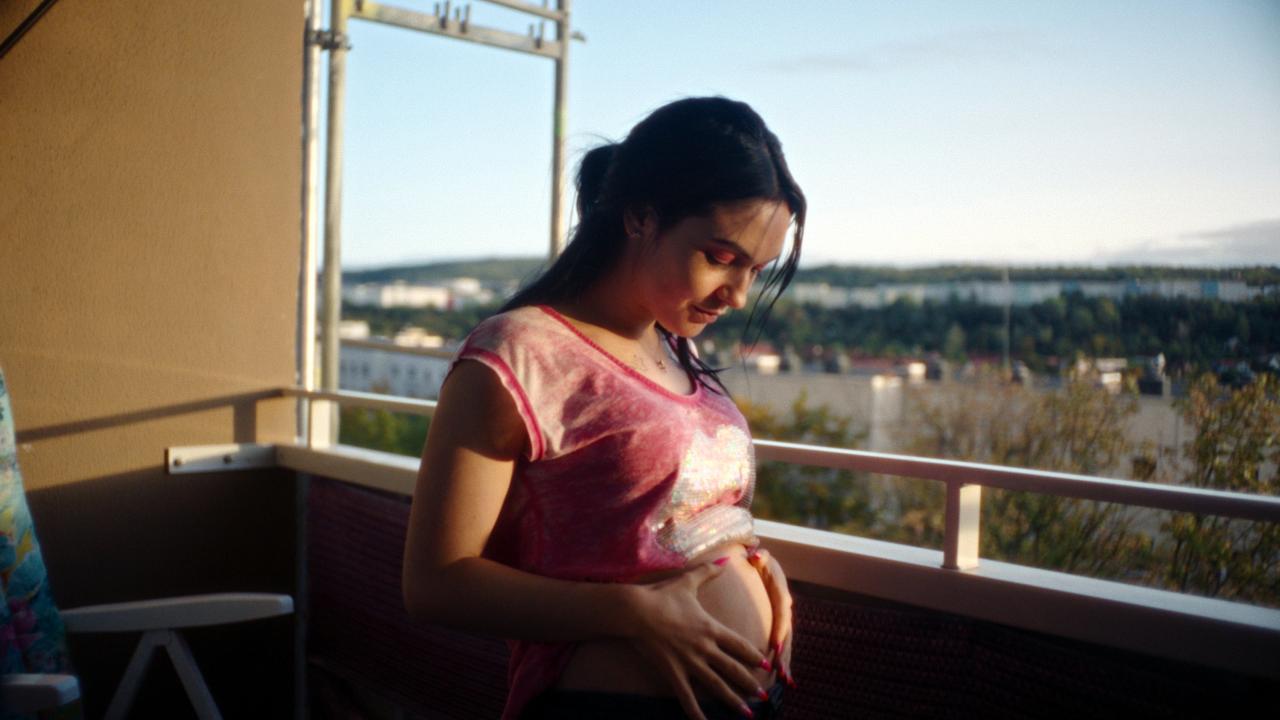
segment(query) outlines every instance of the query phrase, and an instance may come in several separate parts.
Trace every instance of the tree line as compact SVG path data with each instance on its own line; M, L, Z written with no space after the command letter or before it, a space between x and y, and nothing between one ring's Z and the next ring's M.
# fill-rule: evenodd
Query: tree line
M1252 362L1264 371L1267 357L1280 353L1280 295L1271 295L1240 303L1196 299L1131 296L1118 301L1072 293L1035 304L1010 308L1009 340L1011 357L1040 372L1053 371L1077 357L1151 357L1162 353L1174 372L1193 373L1211 369L1216 361L1234 359ZM777 349L792 348L799 352L849 352L878 357L919 357L932 352L957 363L976 356L999 356L1005 341L1004 308L953 297L943 301L900 299L881 308L828 308L779 300L762 326L749 310L727 314L699 338L726 348L744 339L768 341ZM478 322L496 311L496 305L464 308L456 311L345 305L343 318L367 320L373 334L390 336L407 325L419 326L449 339L462 339Z
M1035 304L1010 308L1009 338L1011 358L1025 362L1031 369L1043 371L1077 356L1130 358L1163 354L1169 367L1185 372L1209 370L1216 361L1229 358L1253 361L1280 352L1280 296L1265 296L1242 304L1212 300L1134 296L1118 301L1072 293ZM1004 308L953 297L943 301L901 299L881 308L830 308L779 301L762 326L746 312L730 313L703 334L718 345L730 344L744 337L769 341L776 349L793 348L802 353L813 348L872 356L905 357L936 353L955 362L971 357L1001 355L1005 340Z

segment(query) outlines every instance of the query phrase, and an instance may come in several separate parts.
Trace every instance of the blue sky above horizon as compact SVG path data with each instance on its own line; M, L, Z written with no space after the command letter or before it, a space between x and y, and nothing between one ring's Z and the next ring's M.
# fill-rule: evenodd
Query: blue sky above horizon
M574 25L588 40L571 46L567 151L572 170L583 151L603 141L619 139L649 111L680 96L718 94L751 102L781 138L794 174L810 198L804 265L828 262L912 265L960 262L1030 264L1280 264L1280 2L1227 0L1027 2L775 2L574 0ZM348 72L342 264L348 269L429 260L545 253L549 222L552 63L540 58L353 20ZM472 22L523 33L532 17L473 1ZM433 2L389 0L391 4L430 12Z

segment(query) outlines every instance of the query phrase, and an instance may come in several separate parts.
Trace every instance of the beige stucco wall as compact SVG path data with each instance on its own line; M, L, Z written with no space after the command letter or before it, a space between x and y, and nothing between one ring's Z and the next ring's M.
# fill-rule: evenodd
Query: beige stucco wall
M228 590L292 590L293 476L279 471L191 476L167 476L163 466L165 448L179 445L285 440L295 433L292 406L281 399L254 403L253 393L294 383L300 213L300 108L303 2L95 0L57 3L0 62L0 361L9 383L19 435L19 459L57 598L62 606L189 592ZM95 708L127 661L127 643L79 641L72 648ZM276 639L251 659L273 678L288 680L288 620L248 631ZM0 37L5 37L38 4L37 0L0 1ZM197 633L197 654L217 678L220 658L244 653Z
M30 490L156 467L167 445L280 438L292 435L292 417L283 403L257 417L229 406L200 410L201 403L293 382L299 227L301 34L302 2L155 2L105 0L94 3L58 3L0 63L0 289L0 360L10 381L22 443L20 458ZM6 6L2 33L21 20Z

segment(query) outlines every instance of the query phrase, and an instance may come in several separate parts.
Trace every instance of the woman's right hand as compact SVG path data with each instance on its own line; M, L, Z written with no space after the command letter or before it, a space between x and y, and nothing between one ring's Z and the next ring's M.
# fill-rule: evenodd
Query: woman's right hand
M693 690L693 683L698 683L732 707L740 708L747 717L750 713L742 700L743 695L758 696L762 691L751 671L765 666L766 657L746 639L707 613L696 597L701 586L724 571L724 565L707 562L673 577L652 583L635 585L636 628L628 639L667 680L688 716L697 720L705 720Z

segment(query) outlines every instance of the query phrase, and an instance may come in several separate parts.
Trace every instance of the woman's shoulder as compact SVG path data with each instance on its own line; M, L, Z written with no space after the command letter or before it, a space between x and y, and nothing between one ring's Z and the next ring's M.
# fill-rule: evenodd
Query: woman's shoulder
M480 322L469 334L464 342L464 348L477 346L491 348L513 342L523 342L543 336L554 323L540 306L523 306L493 315Z

